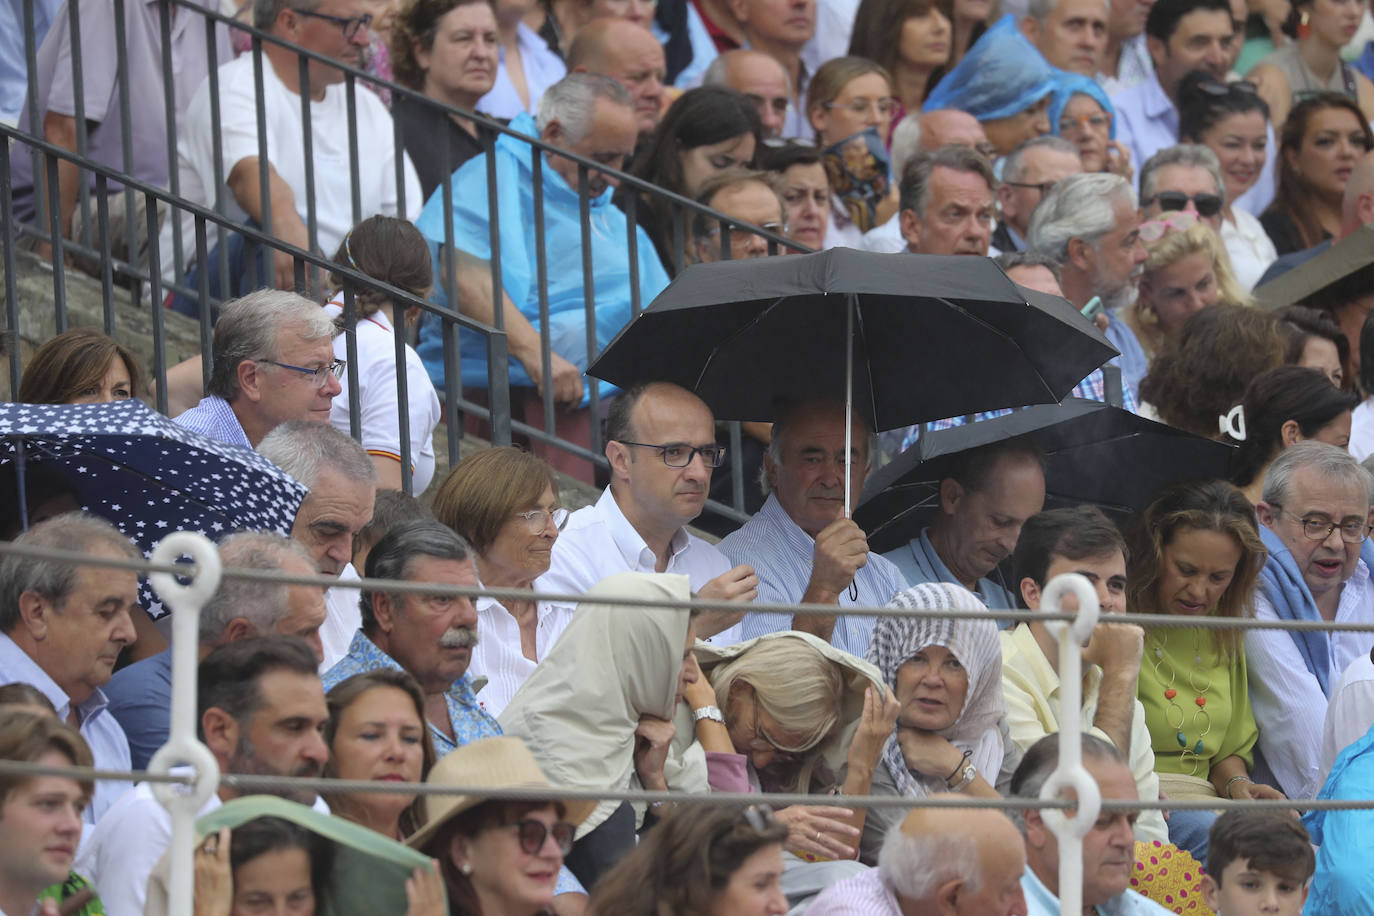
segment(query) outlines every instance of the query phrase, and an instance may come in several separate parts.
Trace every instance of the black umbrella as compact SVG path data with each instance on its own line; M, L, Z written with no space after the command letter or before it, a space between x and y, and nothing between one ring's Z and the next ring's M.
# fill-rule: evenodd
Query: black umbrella
M647 379L673 381L699 394L720 420L773 421L784 403L815 398L844 398L848 410L857 410L877 431L990 409L1061 401L1079 381L1118 353L1102 334L1064 300L1033 293L1015 285L989 258L899 255L835 248L821 253L701 264L685 269L647 308L622 330L588 369L589 374L622 387ZM849 468L846 462L846 513L848 517Z
M944 430L924 433L914 445L870 477L853 518L867 533L871 549L886 553L917 537L939 508L939 482L957 468L961 455L976 447L1020 437L1038 446L1046 456L1047 507L1092 503L1118 518L1143 509L1165 486L1188 479L1226 477L1233 448L1096 401L1071 399L1057 405L1033 406L1010 414Z

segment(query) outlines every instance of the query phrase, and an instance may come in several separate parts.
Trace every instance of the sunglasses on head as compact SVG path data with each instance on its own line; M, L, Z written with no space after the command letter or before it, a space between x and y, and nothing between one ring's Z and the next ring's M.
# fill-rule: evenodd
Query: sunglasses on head
M527 818L502 826L516 829L520 847L525 854L536 855L542 849L550 832L562 856L567 856L573 848L576 828L573 824L561 821L556 822L550 827L538 819Z
M1161 191L1145 202L1146 207L1158 201L1162 212L1185 211L1190 201L1192 202L1199 216L1206 218L1213 217L1220 213L1223 205L1223 199L1215 194L1201 194L1191 195L1177 191Z
M1257 94L1259 88L1255 82L1247 80L1239 80L1232 82L1225 82L1217 80L1208 80L1197 83L1197 89L1207 94L1218 98L1228 96L1232 91L1237 91L1252 95Z

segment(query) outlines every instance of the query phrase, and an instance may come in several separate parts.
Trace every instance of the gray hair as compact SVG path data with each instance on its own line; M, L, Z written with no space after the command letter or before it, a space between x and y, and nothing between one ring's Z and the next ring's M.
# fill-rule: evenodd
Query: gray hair
M0 632L10 633L21 623L20 598L25 592L33 592L60 606L77 586L79 564L63 560L36 559L7 553L0 558ZM127 559L142 559L142 555L127 537L108 521L84 512L68 512L34 525L14 539L13 544L83 553L89 553L98 545L110 548Z
M844 406L842 401L817 400L808 402L797 402L786 406L780 410L777 418L773 423L766 452L776 466L783 463L784 442L791 430L792 420L801 414L804 409L838 405L842 410ZM869 425L866 419L855 411L852 415L852 422L866 431L865 440L867 467L872 467L875 457L879 455L880 443L878 435ZM771 494L771 484L768 479L767 464L762 464L759 469L759 483L764 496Z
M1225 203L1225 187L1218 158L1212 150L1200 144L1177 144L1158 151L1144 163L1139 174L1141 204L1146 205L1157 193L1157 172L1164 167L1173 165L1206 169L1211 176L1217 193Z
M1060 261L1033 251L1013 251L1000 254L992 261L1005 273L1009 273L1012 269L1027 267L1040 267L1048 269L1058 283L1061 278Z
M271 31L282 10L293 9L315 10L322 0L252 0L253 24L255 28L265 31Z
M1374 477L1347 450L1314 440L1305 440L1283 449L1271 464L1264 478L1262 500L1271 505L1284 505L1290 500L1293 476L1301 469L1310 469L1326 481L1362 489L1366 494L1368 503L1374 506Z
M577 142L584 138L591 128L592 116L596 101L600 99L629 108L634 104L629 92L617 81L605 75L582 72L569 73L546 90L538 103L536 125L541 134L554 121L559 122L570 141Z
M1136 207L1135 191L1126 179L1117 175L1099 172L1072 175L1056 183L1032 214L1028 230L1028 248L1063 263L1067 256L1069 242L1076 237L1095 247L1116 224L1115 203L1124 199L1133 211Z
M1027 152L1036 149L1047 149L1078 158L1078 149L1074 144L1061 137L1050 135L1043 135L1025 141L1004 159L1002 177L1004 181L1020 181L1025 175L1024 157Z
M970 893L977 894L983 881L977 845L974 838L966 834L947 834L911 836L895 828L888 830L878 856L878 868L881 879L898 895L917 902L931 897L941 885L953 880L962 880Z
M214 643L234 618L243 618L253 626L257 635L266 635L289 610L289 587L284 584L227 576L221 579L219 587L203 608L199 620L199 638L202 643ZM267 571L280 571L287 560L292 556L305 562L312 571L317 571L316 565L307 550L295 540L272 532L247 531L233 534L220 541L218 548L222 563L226 568Z
M963 145L950 144L933 151L920 152L909 162L902 174L900 185L900 207L904 210L912 210L922 219L929 200L929 186L932 173L936 167L944 167L955 171L977 174L985 180L990 190L995 190L998 183L990 163L979 153Z
M258 444L256 451L313 491L321 470L334 469L349 478L376 485L377 470L362 445L329 424L306 420L292 420L278 425Z
M1058 4L1059 0L1028 0L1026 5L1025 16L1029 18L1033 18L1043 26L1046 22L1050 14Z
M278 338L288 327L299 326L301 339L308 342L326 338L332 339L338 331L335 324L318 304L293 292L271 289L261 289L224 304L213 332L211 373L207 392L230 402L239 395L238 368L244 360L275 359L278 355Z
M1044 785L1058 766L1059 760L1058 733L1052 733L1035 742L1027 751L1013 774L1010 786L1010 797L1032 799L1038 798ZM1130 766L1125 757L1115 745L1085 731L1082 735L1082 756L1084 761L1092 760ZM1024 834L1026 828L1023 809L1012 809L1005 812Z
M780 177L778 173L738 167L733 167L711 176L702 183L696 198L697 202L706 207L719 210L712 202L723 190L748 183L756 183L770 189L777 201L780 213L785 223L787 213L786 204L780 191ZM693 215L691 226L693 238L699 242L704 241L717 231L722 221L699 210ZM731 222L732 232L738 228L738 223Z
M921 139L920 112L906 114L892 130L889 151L892 174L902 176L910 162L921 150Z
M401 523L386 533L369 552L365 569L365 578L376 579L409 580L415 560L422 558L459 561L469 560L475 555L466 540L444 524L431 519L421 519ZM362 629L368 636L376 632L377 624L372 601L373 591L365 589L361 592L360 605ZM393 602L399 603L405 598L402 593L387 593Z

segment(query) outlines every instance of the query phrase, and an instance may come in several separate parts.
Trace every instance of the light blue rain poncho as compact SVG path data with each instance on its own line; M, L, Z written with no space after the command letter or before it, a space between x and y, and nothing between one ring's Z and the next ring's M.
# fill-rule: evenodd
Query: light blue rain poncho
M1073 96L1081 94L1087 95L1094 99L1111 119L1109 139L1115 139L1117 134L1117 126L1114 114L1114 109L1106 93L1096 81L1082 74L1066 71L1056 70L1053 94L1048 109L1048 115L1051 132L1058 137L1061 133L1059 128L1061 116Z
M922 110L958 109L969 113L981 122L1013 116L1035 105L1054 90L1056 71L1030 42L1017 30L1013 16L1008 14L986 31L953 69L944 76L926 100Z
M584 371L589 364L583 284L582 249L578 194L545 160L542 170L550 337L552 350ZM517 308L536 328L540 327L531 145L518 138L502 134L495 145L503 287ZM588 203L598 353L632 317L626 216L611 203L611 187ZM482 260L490 257L486 156L477 156L460 166L451 181L455 247ZM446 259L438 249L445 241L443 186L427 201L416 224L431 245L436 276L434 302L448 306L441 275ZM643 228L636 227L641 309L647 306L669 281ZM462 385L486 389L488 383L485 337L476 332L461 331ZM435 384L443 391L444 373L442 331L439 321L429 317L422 323L418 352ZM537 138L535 119L523 113L511 121L510 129ZM530 388L532 381L518 361L510 360L510 385Z
M1370 851L1374 849L1374 810L1318 810L1306 813L1303 820L1318 848L1315 873L1303 912L1304 916L1345 916L1374 913L1374 871L1369 865ZM1318 798L1354 800L1374 798L1374 728L1365 736L1347 747L1337 758Z

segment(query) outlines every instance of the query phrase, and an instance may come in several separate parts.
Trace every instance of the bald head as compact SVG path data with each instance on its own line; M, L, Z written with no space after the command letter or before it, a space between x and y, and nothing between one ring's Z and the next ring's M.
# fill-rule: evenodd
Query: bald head
M594 19L578 31L569 48L566 61L569 71L594 73L610 77L626 88L633 98L638 128L641 136L651 133L658 124L662 111L666 63L663 48L650 32L642 26L627 19L606 17Z
M780 137L792 95L789 75L776 59L759 51L738 49L720 54L708 67L703 77L702 85L730 88L742 93L757 107L762 123L765 137Z
M947 145L960 145L975 149L988 143L987 137L980 123L971 115L963 111L952 109L942 109L922 114L919 119L921 134L920 143L923 150L933 151Z
M1347 182L1342 205L1342 223L1340 233L1342 239L1353 233L1362 226L1374 222L1374 152L1369 152L1359 161Z
M879 871L902 903L903 913L947 913L986 916L1023 916L1026 912L1020 881L1026 862L1022 837L1008 816L994 809L916 808L904 819L899 829L889 831L879 856ZM931 800L965 800L964 796L946 793L931 796Z

